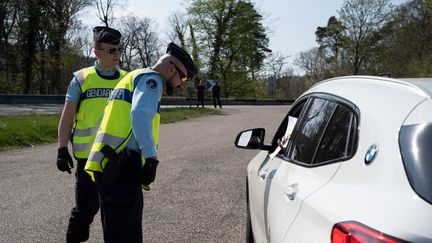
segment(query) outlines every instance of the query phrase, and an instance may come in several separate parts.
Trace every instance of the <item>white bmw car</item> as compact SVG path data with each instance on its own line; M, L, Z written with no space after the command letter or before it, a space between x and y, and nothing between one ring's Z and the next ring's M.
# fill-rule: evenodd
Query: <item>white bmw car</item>
M397 79L367 76L347 76L323 81L315 85L296 100L281 123L270 144L264 143L265 129L257 128L246 130L238 134L235 143L237 147L262 150L247 165L248 224L247 242L286 242L301 243L330 242L334 243L351 242L432 242L432 79ZM289 138L286 144L279 146L277 140L288 134Z

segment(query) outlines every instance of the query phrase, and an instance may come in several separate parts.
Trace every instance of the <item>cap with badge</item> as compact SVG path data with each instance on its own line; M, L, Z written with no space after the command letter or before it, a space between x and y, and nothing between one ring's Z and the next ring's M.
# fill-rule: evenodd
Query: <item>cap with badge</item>
M197 74L197 69L190 55L183 49L174 43L170 42L167 48L167 49L166 53L171 55L175 57L184 65L186 69L188 74L187 75L191 78Z
M97 26L93 28L93 38L94 42L105 43L115 45L119 45L122 34L117 30L109 27L103 26Z

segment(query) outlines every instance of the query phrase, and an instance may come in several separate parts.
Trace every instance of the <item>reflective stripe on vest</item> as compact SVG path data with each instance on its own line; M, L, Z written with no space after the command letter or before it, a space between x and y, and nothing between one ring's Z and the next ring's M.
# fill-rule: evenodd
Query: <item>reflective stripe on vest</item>
M97 73L95 67L90 67L79 70L73 74L79 83L81 88L81 93L79 107L75 120L72 136L72 145L74 156L82 159L88 157L91 147L99 126L101 124L103 112L108 98L113 89L126 74L127 73L119 68L119 77L114 80L102 79Z
M138 69L126 75L118 85L114 89L109 98L99 130L93 143L89 157L86 164L85 169L88 173L92 175L92 172L97 171L102 172L108 159L100 152L100 151L103 146L108 145L114 149L118 153L124 149L128 143L132 134L132 127L130 114L132 103L132 95L138 81L142 75L152 75L159 74L149 69ZM159 108L152 121L152 130L153 138L156 148L158 143L159 135L160 117Z

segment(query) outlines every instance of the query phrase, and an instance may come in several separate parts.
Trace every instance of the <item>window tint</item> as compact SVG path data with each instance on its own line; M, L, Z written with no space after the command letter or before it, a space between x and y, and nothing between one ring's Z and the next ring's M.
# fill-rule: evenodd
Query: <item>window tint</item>
M432 151L431 147L432 141L432 124L418 124L414 125L402 126L400 133L400 148L406 172L411 185L418 195L420 196L430 203L432 203Z
M348 158L356 151L357 131L357 115L353 110L356 108L345 105L343 101L339 102L338 98L328 97L324 95L319 97L311 99L297 123L298 127L293 132L286 156L287 159L306 164L323 164Z
M320 140L322 133L336 108L337 104L328 100L317 98L315 98L309 108L302 120L291 146L289 158L296 161L310 164L311 163L317 146Z
M351 112L345 107L341 105L338 105L325 132L321 141L315 158L313 163L318 163L337 159L346 157L351 151L347 150L352 146L347 146L352 143L350 143L350 132L353 122L353 116Z

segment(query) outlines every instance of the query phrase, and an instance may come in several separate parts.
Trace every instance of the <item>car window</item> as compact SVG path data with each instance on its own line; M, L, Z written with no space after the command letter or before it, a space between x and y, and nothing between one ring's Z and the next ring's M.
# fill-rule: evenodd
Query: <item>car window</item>
M278 146L277 141L279 139L283 137L286 131L288 123L288 116L290 116L298 118L300 115L307 102L307 99L302 99L304 100L301 100L295 104L293 106L289 111L287 115L284 118L276 132L273 138L272 143L272 152ZM280 152L282 153L286 150L284 150Z
M418 124L412 125L402 126L399 138L401 154L407 175L411 185L418 195L430 203L432 203L432 149L430 148L432 143L432 124Z
M313 98L298 121L297 127L292 135L291 141L286 152L286 159L306 165L312 165L328 163L345 159L353 155L355 151L357 128L357 117L353 110L336 99L318 98Z
M345 107L339 104L332 116L332 118L325 131L322 139L318 148L317 153L315 157L313 162L314 164L342 158L347 157L351 151L350 140L352 140L352 135L350 138L350 131L353 124L354 115Z
M298 126L297 134L295 134L291 146L289 158L296 161L309 164L311 163L317 146L320 140L322 133L324 130L333 113L337 106L337 104L328 100L317 98L316 97L313 101L304 117L302 118L301 122Z

